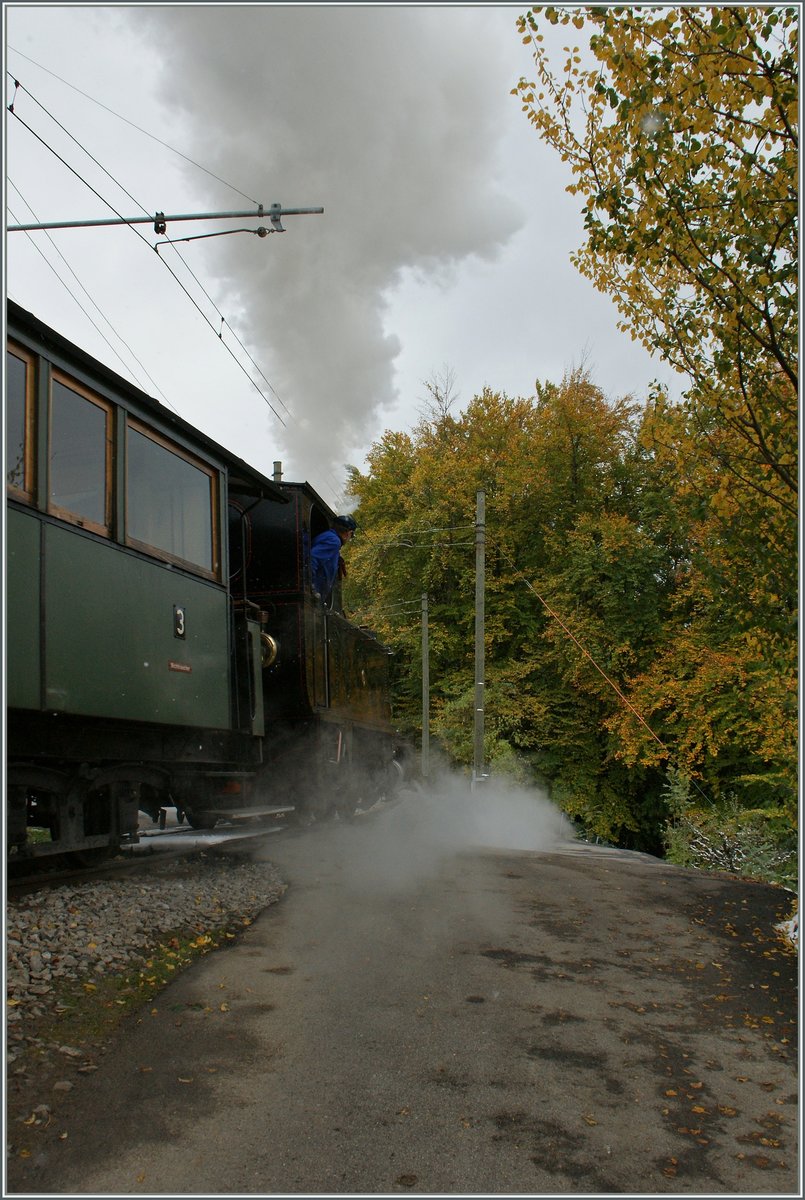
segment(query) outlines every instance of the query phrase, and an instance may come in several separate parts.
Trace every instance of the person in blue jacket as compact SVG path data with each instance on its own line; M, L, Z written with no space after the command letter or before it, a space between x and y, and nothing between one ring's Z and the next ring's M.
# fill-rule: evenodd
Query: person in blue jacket
M342 546L352 538L357 527L354 519L347 515L340 515L333 519L331 528L316 536L311 544L311 558L312 582L314 590L320 594L324 603L328 602L337 577L346 573L341 555Z

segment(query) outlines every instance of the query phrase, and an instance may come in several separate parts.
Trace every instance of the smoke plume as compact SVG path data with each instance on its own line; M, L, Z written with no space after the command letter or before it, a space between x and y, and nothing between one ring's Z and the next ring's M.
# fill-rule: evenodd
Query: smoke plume
M374 6L154 6L131 11L132 32L165 61L162 100L172 113L181 111L187 154L266 205L277 201L287 207L325 207L324 216L288 216L283 234L258 242L256 238L224 238L210 243L207 261L240 335L291 412L286 428L272 426L271 439L290 477L344 481L344 463L354 462L382 430L382 410L394 402L393 365L400 343L385 321L387 298L405 272L449 279L451 270L469 256L494 260L525 216L496 188L496 146L501 114L511 106L509 71L483 36L485 10ZM250 205L204 177L209 203L239 208Z

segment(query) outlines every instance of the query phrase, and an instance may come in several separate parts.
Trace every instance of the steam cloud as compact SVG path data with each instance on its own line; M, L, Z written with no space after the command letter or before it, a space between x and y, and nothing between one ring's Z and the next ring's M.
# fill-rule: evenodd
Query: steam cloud
M523 851L549 851L576 839L569 819L536 788L524 787L493 779L472 793L468 780L446 770L418 791L405 792L396 806L365 825L358 823L350 830L349 861L350 886L359 890L403 891L438 873L445 862L459 854L480 849Z
M322 474L341 488L345 469L379 432L383 409L394 402L393 364L400 342L384 323L388 295L407 271L449 279L451 269L469 255L492 260L523 221L523 214L496 188L496 145L501 113L511 105L509 72L483 35L485 10L353 6L194 6L153 6L131 11L131 30L166 61L163 102L184 114L183 144L193 157L264 204L325 208L325 215L287 217L286 233L258 244L255 238L226 238L209 243L210 267L218 280L227 316L291 411L287 426L270 430L290 477L317 480ZM207 180L210 202L233 207L233 192Z

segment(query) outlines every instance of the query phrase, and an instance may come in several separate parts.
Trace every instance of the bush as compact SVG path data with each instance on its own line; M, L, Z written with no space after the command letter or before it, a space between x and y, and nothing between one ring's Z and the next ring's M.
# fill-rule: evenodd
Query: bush
M683 809L665 826L665 855L671 863L713 871L724 871L761 880L797 890L797 848L796 835L780 810L742 809L735 796L731 795L726 802L706 810L690 806Z

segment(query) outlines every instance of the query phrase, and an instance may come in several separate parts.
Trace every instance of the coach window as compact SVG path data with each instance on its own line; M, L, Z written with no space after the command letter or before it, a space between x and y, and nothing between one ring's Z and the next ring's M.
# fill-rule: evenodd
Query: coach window
M219 578L219 565L216 511L217 499L216 472L190 455L133 422L129 422L127 441L127 543L175 562L188 565L213 578Z
M49 510L95 532L108 533L110 528L111 500L110 482L111 478L112 429L111 406L86 392L76 383L61 377L54 371L51 389L49 462Z
M34 441L32 432L33 410L33 360L24 351L9 348L7 352L6 387L6 469L7 485L11 493L30 500L33 494L33 449Z

